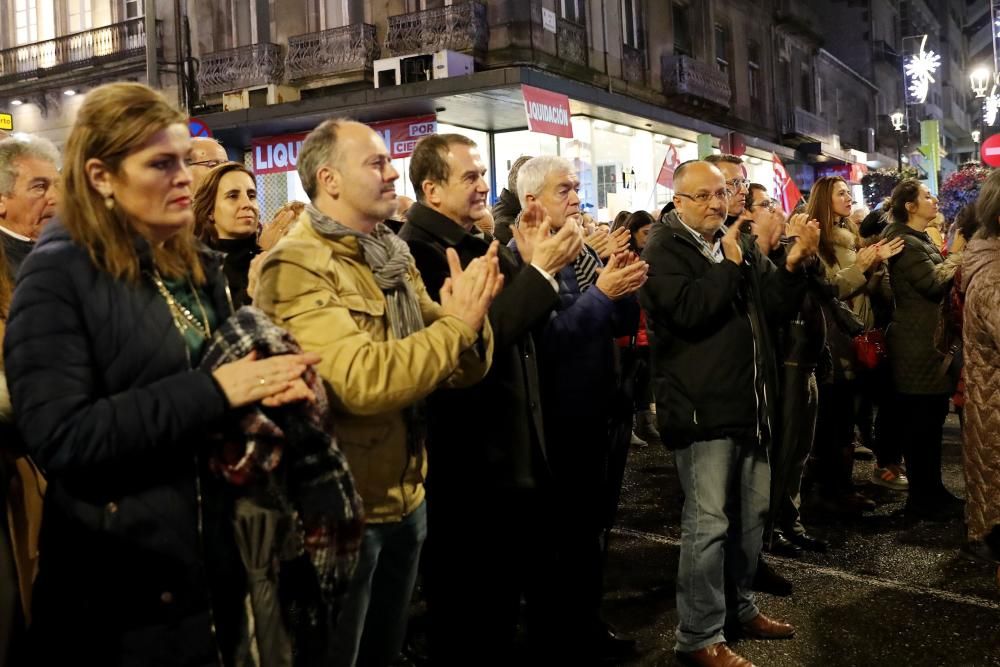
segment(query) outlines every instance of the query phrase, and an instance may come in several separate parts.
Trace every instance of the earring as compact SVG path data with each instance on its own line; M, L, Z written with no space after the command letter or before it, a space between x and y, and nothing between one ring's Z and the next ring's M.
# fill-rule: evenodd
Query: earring
M115 205L115 201L112 195L109 195L104 198L104 203L106 207L109 211L114 209Z

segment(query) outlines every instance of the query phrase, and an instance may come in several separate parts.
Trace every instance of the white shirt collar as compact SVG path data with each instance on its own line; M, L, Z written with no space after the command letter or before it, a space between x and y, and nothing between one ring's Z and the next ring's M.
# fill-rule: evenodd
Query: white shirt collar
M23 241L27 242L34 243L34 240L28 237L19 234L7 228L0 224L0 231L13 238Z

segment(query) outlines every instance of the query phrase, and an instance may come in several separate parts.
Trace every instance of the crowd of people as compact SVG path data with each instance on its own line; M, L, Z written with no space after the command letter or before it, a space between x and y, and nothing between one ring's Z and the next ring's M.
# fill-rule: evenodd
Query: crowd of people
M431 135L417 142L408 167L415 202L396 195L397 172L380 134L351 119L328 119L305 137L296 166L309 202L290 202L262 226L254 175L212 139L191 139L184 114L143 84L114 82L87 94L61 154L43 138L20 135L0 139L0 320L4 327L0 465L6 507L0 541L0 665L83 663L113 665L407 665L407 624L417 585L429 619L426 656L432 665L591 664L627 660L636 648L601 617L605 561L630 449L654 444L671 449L683 492L675 651L682 664L748 666L726 643L738 637L791 639L796 628L760 611L753 590L787 593L792 586L761 557L762 551L794 557L830 547L809 531L810 511L855 517L876 507L853 483L854 457L865 446L875 453L870 482L908 496L904 515L914 522L966 517L969 556L995 563L1000 550L998 409L1000 350L1000 172L989 176L976 207L963 211L947 246L927 234L938 213L936 197L919 181L901 181L883 207L858 221L849 185L839 178L819 178L802 209L785 213L763 185L748 182L741 157L717 154L676 168L672 201L661 211L623 212L607 225L582 214L576 165L562 156L521 157L491 212L486 164L477 144L462 134ZM941 432L952 401L962 413L967 501L957 499L941 483Z

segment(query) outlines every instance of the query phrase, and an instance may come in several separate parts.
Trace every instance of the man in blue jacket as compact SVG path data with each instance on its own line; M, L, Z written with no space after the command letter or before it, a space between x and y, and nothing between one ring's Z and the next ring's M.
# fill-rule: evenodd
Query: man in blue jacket
M733 667L749 667L751 663L731 651L725 644L727 623L742 634L760 638L791 638L794 627L771 619L759 612L750 588L757 565L769 498L770 473L767 450L779 427L775 415L778 385L768 320L788 319L801 302L807 284L799 265L816 251L819 233L815 225L798 224L789 234L799 238L788 252L785 267L776 267L760 252L753 236L741 233L738 224L725 229L729 192L722 171L707 162L690 162L675 172L675 207L654 231L642 255L649 265L649 279L639 295L647 314L653 354L653 373L659 428L665 442L675 447L675 461L685 497L677 589L678 624L675 649L682 664ZM733 593L727 608L727 590Z
M604 267L594 251L585 245L575 260L557 273L559 303L540 333L539 358L545 438L553 484L555 517L553 521L557 566L551 581L558 606L553 615L555 639L562 657L576 662L598 658L619 659L633 649L635 643L618 637L599 617L603 585L602 535L607 522L608 489L607 462L612 440L609 427L616 386L614 337L633 334L638 327L638 306L634 294L646 279L646 265L631 253L613 254ZM540 156L527 161L520 169L517 182L519 198L525 211L541 206L554 231L580 220L579 179L571 162L558 156Z

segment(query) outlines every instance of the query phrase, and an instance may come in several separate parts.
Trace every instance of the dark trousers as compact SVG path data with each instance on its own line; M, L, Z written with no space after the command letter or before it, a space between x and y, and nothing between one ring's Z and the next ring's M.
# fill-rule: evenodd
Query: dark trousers
M800 517L800 496L803 471L812 449L815 436L818 402L818 391L815 373L812 367L801 365L784 365L783 370L781 427L780 452L775 451L771 462L772 470L771 503L778 503L772 512L776 518L775 525L766 527L780 529L791 536L806 533Z
M547 515L541 493L535 489L445 489L431 485L428 489L428 539L424 552L424 580L430 623L430 651L434 666L471 665L508 665L516 663L513 653L522 597L526 600L528 637L533 640L540 632L541 619L548 615L543 583L551 574L552 550L549 546Z
M909 493L908 503L915 505L932 505L944 489L941 474L943 425L949 411L949 395L927 395L897 394L896 403L900 417L897 423L906 458Z
M856 390L856 384L852 381L843 380L820 385L818 411L811 469L813 478L818 484L822 495L830 497L852 490L854 422L854 413Z
M862 442L874 452L880 468L903 463L902 441L897 424L896 394L892 382L890 365L884 363L878 369L864 372L859 379L859 391L857 424L862 436Z

